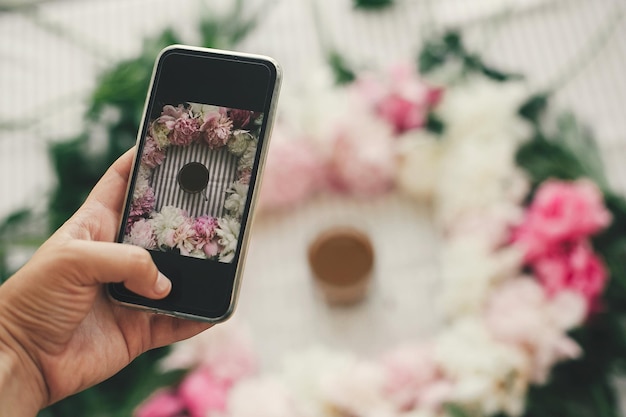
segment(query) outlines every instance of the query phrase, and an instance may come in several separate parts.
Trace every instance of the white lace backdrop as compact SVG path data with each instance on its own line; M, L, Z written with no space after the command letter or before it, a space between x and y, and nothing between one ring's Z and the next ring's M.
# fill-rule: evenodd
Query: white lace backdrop
M324 198L292 214L261 217L255 225L237 317L250 323L264 367L275 368L284 353L320 344L355 350L363 354L374 354L399 341L427 336L435 332L441 322L437 313L437 236L432 228L426 210L416 207L395 194L368 203ZM613 186L626 193L626 77L626 4L621 0L397 0L397 7L378 13L354 12L351 0L270 0L257 29L240 45L241 50L274 56L284 67L286 89L304 82L324 63L310 5L317 5L325 36L353 63L377 69L401 60L413 59L430 24L440 27L459 25L466 30L468 43L482 52L493 65L527 74L532 88L541 89L569 68L578 67L578 74L557 93L556 106L571 109L590 123L599 140ZM172 13L172 0L70 0L45 3L30 18L17 13L0 13L0 120L26 121L26 125L0 131L0 214L44 199L51 181L46 149L48 142L80 130L83 99L94 85L97 73L114 59L133 56L139 50L142 37L170 23L191 40L198 1L176 0L176 13ZM370 232L376 249L376 282L370 298L358 307L342 310L331 309L319 300L312 287L305 257L307 244L319 229L336 224L354 224ZM33 23L33 18L44 22L53 32L61 30L79 41L70 41ZM211 7L224 10L229 1L210 1ZM598 40L598 35L613 27L612 36ZM43 122L32 127L27 121L43 117ZM251 0L253 6L262 2Z

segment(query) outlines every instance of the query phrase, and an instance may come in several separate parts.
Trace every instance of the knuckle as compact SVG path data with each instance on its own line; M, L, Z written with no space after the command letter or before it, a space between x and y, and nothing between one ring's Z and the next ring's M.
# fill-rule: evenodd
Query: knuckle
M146 275L150 274L154 272L156 268L150 255L146 250L139 248L133 248L133 250L129 252L129 258L130 262L138 275Z

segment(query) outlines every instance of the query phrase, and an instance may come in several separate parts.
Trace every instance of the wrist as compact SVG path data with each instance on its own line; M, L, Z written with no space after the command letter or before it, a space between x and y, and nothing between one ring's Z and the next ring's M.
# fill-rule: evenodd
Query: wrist
M35 415L48 403L47 388L42 373L31 356L11 331L12 327L10 317L0 311L0 416L30 417Z

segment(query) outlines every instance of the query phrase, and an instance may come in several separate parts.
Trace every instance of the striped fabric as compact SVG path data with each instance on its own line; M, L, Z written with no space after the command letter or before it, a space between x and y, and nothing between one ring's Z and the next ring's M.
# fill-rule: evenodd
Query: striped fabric
M216 150L211 150L204 144L199 143L184 147L171 147L166 150L166 159L160 166L155 169L151 180L156 200L155 208L158 212L165 206L173 206L185 210L189 216L196 217L207 214L216 217L221 217L225 215L224 204L227 196L226 192L230 186L236 179L238 157L231 155L226 147ZM177 181L177 176L180 169L189 162L199 162L205 165L209 171L209 182L207 188L204 192L193 194L186 193L180 187Z

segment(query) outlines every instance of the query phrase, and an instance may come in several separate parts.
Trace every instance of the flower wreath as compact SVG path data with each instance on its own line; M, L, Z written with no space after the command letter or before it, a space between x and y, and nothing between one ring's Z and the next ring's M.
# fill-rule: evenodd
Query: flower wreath
M240 230L240 223L248 192L251 171L256 153L261 118L259 114L251 111L196 104L164 106L161 115L150 123L148 134L145 139L140 166L126 228L125 242L153 250L176 251L183 255L229 262L233 259ZM214 151L225 147L231 155L238 157L237 178L228 189L224 206L226 213L225 217L217 218L207 214L194 218L181 209L173 206L165 206L159 211L154 210L155 194L150 182L154 170L164 162L167 148L175 146L189 146L195 143L204 144Z
M622 236L626 219L626 202L609 191L590 134L570 115L560 116L554 124L545 123L546 95L528 97L524 83L484 65L474 54L469 62L458 38L451 53L438 44L436 68L457 57L469 67L451 65L462 70L451 83L449 70L438 72L428 65L428 44L420 59L421 76L412 65L397 66L387 76L363 75L346 87L312 85L310 95L300 93L298 105L285 105L284 123L271 148L260 201L267 211L298 205L322 190L370 198L394 188L432 206L442 235L442 305L448 324L430 341L396 347L375 360L329 350L313 350L288 358L282 371L271 375L257 375L254 351L240 328L226 325L176 346L162 364L164 370L189 369L178 385L158 391L136 410L136 417L215 416L240 417L440 417L572 415L570 410L595 410L604 416L612 393L610 368L624 350L622 329L613 323L623 320L620 310L626 301L623 267L626 239ZM300 114L287 112L299 108Z

